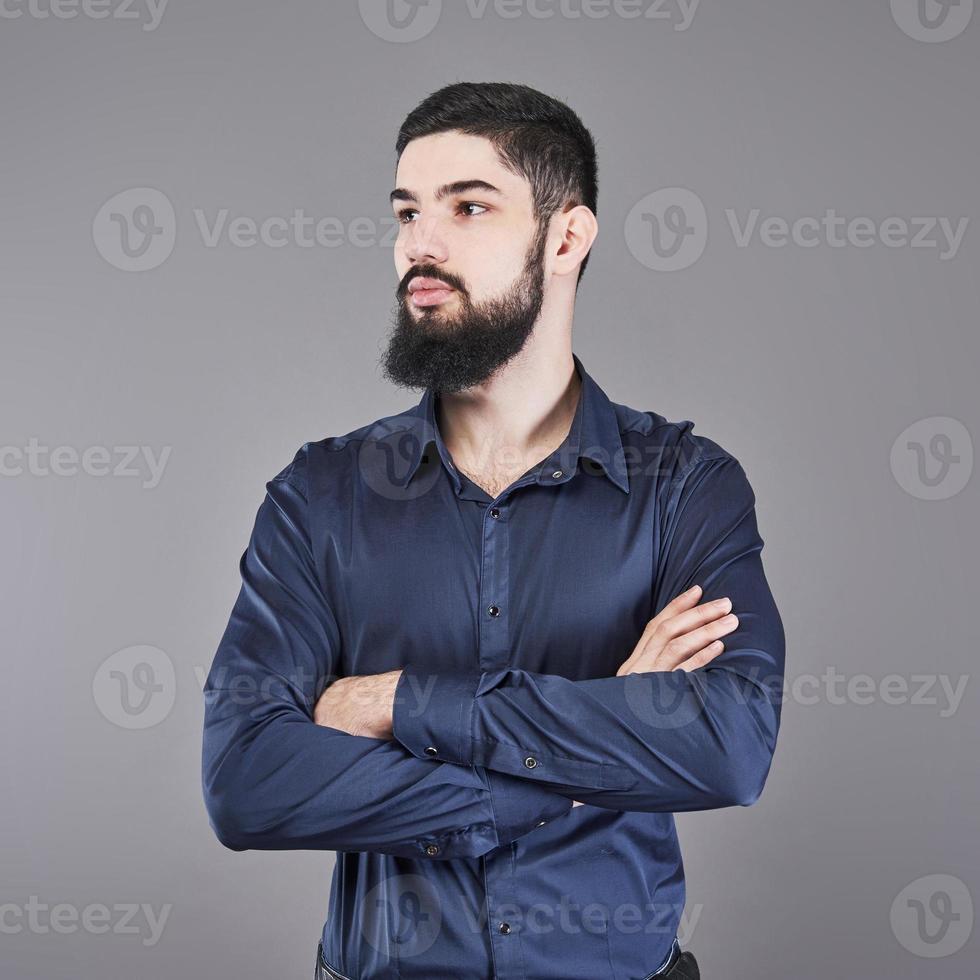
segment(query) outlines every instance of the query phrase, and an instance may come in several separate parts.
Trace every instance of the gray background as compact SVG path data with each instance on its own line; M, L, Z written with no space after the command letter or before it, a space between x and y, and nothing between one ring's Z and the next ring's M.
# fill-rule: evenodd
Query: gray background
M334 856L315 852L231 853L210 832L199 788L201 685L239 586L237 565L266 483L304 441L344 432L413 404L419 394L386 384L378 368L396 283L388 231L396 128L419 99L451 80L520 80L568 101L595 134L600 150L600 234L578 300L573 349L614 401L687 419L742 460L757 495L766 569L787 629L787 679L870 676L870 696L787 695L777 754L765 793L755 806L678 816L688 878L688 940L708 978L818 978L830 971L885 978L976 976L980 947L966 900L929 876L954 875L976 897L980 883L978 852L976 550L978 481L970 478L977 409L978 230L970 224L956 254L941 260L938 248L736 244L725 209L793 219L834 209L848 218L980 218L977 178L980 17L942 44L909 35L887 3L702 2L686 30L673 20L574 16L544 1L512 20L490 6L481 17L448 0L431 32L410 44L369 29L379 5L171 1L153 31L143 2L131 9L143 19L33 16L23 3L20 18L0 18L0 295L4 383L1 388L4 695L0 972L6 978L309 977ZM703 201L709 226L702 257L678 272L650 269L628 245L627 215L646 194L681 185ZM118 267L96 217L108 198L140 186L162 191L177 214L174 252L146 272ZM379 227L374 242L348 234L334 247L207 245L194 218L233 216L362 219ZM27 465L30 440L51 448L172 450L158 484L138 476ZM142 663L141 644L158 648L175 673L156 672L158 720L146 727L111 703L107 658ZM961 919L932 947L893 904L907 886L924 902L945 889ZM125 903L170 909L160 940L118 929ZM912 441L934 459L946 444L957 458L933 492L915 478ZM30 899L65 906L61 929L27 922ZM949 711L936 678L969 679L957 711ZM906 703L889 703L883 688L889 674L910 684ZM85 909L109 907L109 932L82 925ZM917 675L931 676L933 703L910 704Z

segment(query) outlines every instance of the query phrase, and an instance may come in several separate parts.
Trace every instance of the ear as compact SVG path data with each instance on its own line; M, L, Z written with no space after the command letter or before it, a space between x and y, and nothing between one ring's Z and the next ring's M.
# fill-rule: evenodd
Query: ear
M598 223L595 215L586 205L577 205L553 218L560 238L559 246L552 259L552 271L558 275L569 275L575 272L588 254L598 233Z

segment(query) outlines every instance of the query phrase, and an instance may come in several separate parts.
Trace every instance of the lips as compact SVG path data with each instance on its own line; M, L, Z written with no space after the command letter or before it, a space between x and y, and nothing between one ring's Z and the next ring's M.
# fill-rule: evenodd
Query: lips
M418 306L432 306L443 302L451 296L454 289L441 280L425 277L415 277L409 282L408 291L414 304Z
M409 283L408 290L410 294L422 290L451 289L449 285L443 281L438 279L423 277L415 277Z

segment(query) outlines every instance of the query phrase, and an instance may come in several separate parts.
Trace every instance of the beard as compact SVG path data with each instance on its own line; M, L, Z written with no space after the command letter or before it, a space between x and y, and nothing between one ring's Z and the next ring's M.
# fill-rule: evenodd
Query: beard
M532 334L543 304L544 252L547 235L547 221L541 221L528 251L522 272L504 294L473 304L464 283L433 265L423 264L413 266L402 279L396 292L398 302L394 317L394 328L381 362L384 375L396 385L412 388L431 388L437 392L456 392L486 382L522 349ZM447 303L411 309L407 283L417 275L440 279L456 290L460 308L454 313L442 312Z

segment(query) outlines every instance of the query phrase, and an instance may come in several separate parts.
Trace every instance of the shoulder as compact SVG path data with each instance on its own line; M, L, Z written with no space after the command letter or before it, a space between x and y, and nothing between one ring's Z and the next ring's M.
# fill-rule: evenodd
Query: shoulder
M305 442L295 451L291 461L269 480L269 484L285 483L306 494L314 483L319 487L332 482L348 483L352 470L358 466L358 455L364 446L405 433L418 431L413 407L396 414L380 417L343 434L331 435Z
M696 423L690 419L672 420L653 410L640 410L623 404L613 403L619 422L620 431L627 463L644 469L644 463L657 477L660 485L671 485L703 470L710 469L726 461L735 466L740 465L732 452L708 435L694 431Z

